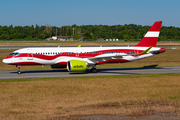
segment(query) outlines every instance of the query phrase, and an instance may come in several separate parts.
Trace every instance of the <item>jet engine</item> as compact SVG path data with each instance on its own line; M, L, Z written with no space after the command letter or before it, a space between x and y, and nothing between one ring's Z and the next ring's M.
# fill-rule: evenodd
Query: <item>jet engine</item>
M67 70L70 72L85 72L87 68L87 62L82 60L70 60L69 62L68 60L67 66Z

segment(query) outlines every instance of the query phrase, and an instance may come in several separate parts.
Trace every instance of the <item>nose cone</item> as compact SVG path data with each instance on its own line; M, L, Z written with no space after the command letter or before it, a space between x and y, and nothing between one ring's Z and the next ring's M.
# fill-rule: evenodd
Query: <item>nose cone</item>
M8 59L3 59L3 61L2 62L6 64L9 64L10 62L10 60Z
M6 63L6 59L2 59L4 60L1 62Z

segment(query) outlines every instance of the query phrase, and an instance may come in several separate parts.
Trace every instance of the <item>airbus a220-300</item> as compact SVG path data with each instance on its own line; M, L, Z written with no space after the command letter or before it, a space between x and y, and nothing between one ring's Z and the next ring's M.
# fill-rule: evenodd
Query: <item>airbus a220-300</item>
M18 74L21 74L20 68L25 65L50 65L52 68L57 67L61 68L64 67L70 72L85 72L90 66L92 74L97 72L96 65L107 63L121 63L133 61L153 56L166 51L166 49L164 48L160 48L156 47L157 42L159 35L162 23L162 21L156 21L143 38L138 44L131 47L77 47L39 47L25 48L17 50L8 55L7 57L3 59L3 62L9 65L14 65L18 67Z

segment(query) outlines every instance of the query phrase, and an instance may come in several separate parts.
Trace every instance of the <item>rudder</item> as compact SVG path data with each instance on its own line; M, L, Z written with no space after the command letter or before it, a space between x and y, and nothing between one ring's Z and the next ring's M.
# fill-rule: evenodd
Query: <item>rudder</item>
M159 35L162 23L162 21L156 21L146 34L140 42L136 45L134 46L137 47L148 47L153 46L151 47L156 47L157 42Z

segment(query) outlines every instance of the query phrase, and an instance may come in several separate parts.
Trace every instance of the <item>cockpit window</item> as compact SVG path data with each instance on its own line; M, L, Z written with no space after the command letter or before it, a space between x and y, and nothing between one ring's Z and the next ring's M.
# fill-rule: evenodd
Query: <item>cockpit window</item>
M19 53L16 53L13 55L18 56L19 56Z
M12 53L7 56L13 56L11 55L19 56L19 53L17 52L13 53L15 52Z
M9 54L9 56L14 55L14 53L10 53L12 54Z

